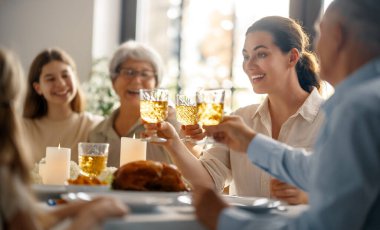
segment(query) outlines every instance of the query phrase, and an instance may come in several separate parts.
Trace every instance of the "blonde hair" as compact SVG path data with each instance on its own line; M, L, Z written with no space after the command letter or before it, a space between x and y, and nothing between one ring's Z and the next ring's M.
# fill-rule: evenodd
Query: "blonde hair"
M7 227L15 216L22 213L32 220L35 214L32 207L33 202L32 193L29 186L30 182L29 171L29 162L24 150L25 143L23 141L19 114L17 110L17 103L20 99L20 91L22 91L22 69L17 59L8 51L0 49L0 137L0 192L0 211L3 219L1 225Z

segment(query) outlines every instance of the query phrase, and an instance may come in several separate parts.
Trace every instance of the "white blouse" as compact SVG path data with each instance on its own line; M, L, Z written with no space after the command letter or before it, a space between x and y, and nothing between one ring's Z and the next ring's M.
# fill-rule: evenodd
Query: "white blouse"
M211 148L204 152L200 159L205 168L207 169L214 181L217 189L222 191L224 187L230 185L229 193L232 195L249 196L270 197L270 190L269 185L270 179L270 175L253 165L248 158L246 154L237 152L229 149L225 146L218 145ZM279 133L278 140L291 146L311 149L313 145L319 130L324 120L324 115L320 108L324 100L318 92L316 88L314 89L296 113L289 117L287 121L282 126ZM268 107L268 98L266 98L262 104L257 104L244 107L235 111L234 114L242 117L246 124L259 133L272 137L271 120Z

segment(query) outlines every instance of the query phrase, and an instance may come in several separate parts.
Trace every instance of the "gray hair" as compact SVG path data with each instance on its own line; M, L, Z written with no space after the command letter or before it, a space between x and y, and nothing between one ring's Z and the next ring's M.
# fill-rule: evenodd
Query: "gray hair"
M340 14L344 17L348 27L355 36L365 44L371 47L378 49L380 48L380 32L379 28L380 22L380 7L379 0L336 0L331 4L333 9L338 10Z
M163 64L160 54L151 47L145 44L135 41L130 40L120 45L114 54L111 60L109 67L110 75L112 81L116 78L120 67L123 62L128 59L132 59L149 62L153 67L156 73L155 77L156 81L156 86L159 85L163 77Z

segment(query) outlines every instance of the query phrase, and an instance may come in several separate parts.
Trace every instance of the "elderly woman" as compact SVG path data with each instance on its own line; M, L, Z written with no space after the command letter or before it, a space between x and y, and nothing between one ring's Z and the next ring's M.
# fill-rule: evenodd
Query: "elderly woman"
M113 112L110 116L101 123L89 134L89 142L105 142L110 143L108 162L108 166L118 167L120 163L120 141L121 137L138 137L145 130L140 117L140 112L139 89L152 89L158 86L162 77L163 73L162 61L158 53L150 47L144 44L134 41L128 41L120 46L114 54L109 67L110 75L112 82L113 88L117 94L120 100L120 107ZM149 143L147 145L147 159L164 162L171 163L170 157L162 147ZM176 122L174 109L169 107L169 111L167 121L173 124L178 128L180 125Z

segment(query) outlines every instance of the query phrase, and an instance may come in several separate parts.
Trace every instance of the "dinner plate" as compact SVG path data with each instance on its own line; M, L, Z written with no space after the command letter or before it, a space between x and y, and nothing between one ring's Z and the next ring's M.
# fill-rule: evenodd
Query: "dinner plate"
M40 200L55 199L60 198L60 196L62 193L66 193L67 191L66 187L62 185L49 185L37 184L33 184L32 187L32 189L38 199Z
M133 212L151 212L155 210L159 206L166 206L170 205L175 206L180 204L178 197L186 196L186 194L182 192L152 192L130 191L111 191L105 192L86 192L74 193L62 194L61 198L69 202L77 200L91 200L95 198L100 196L113 197L120 200L124 203L128 205Z
M108 185L67 185L65 186L68 193L69 192L103 192L110 191L110 186Z
M235 207L249 211L259 212L263 212L268 211L274 209L283 209L282 206L281 202L282 201L265 198L255 197L246 197L234 196L224 195L223 197L226 202Z
M55 199L60 198L60 195L64 193L73 192L103 192L111 190L109 185L51 185L37 184L33 184L32 189L36 195L39 200Z

